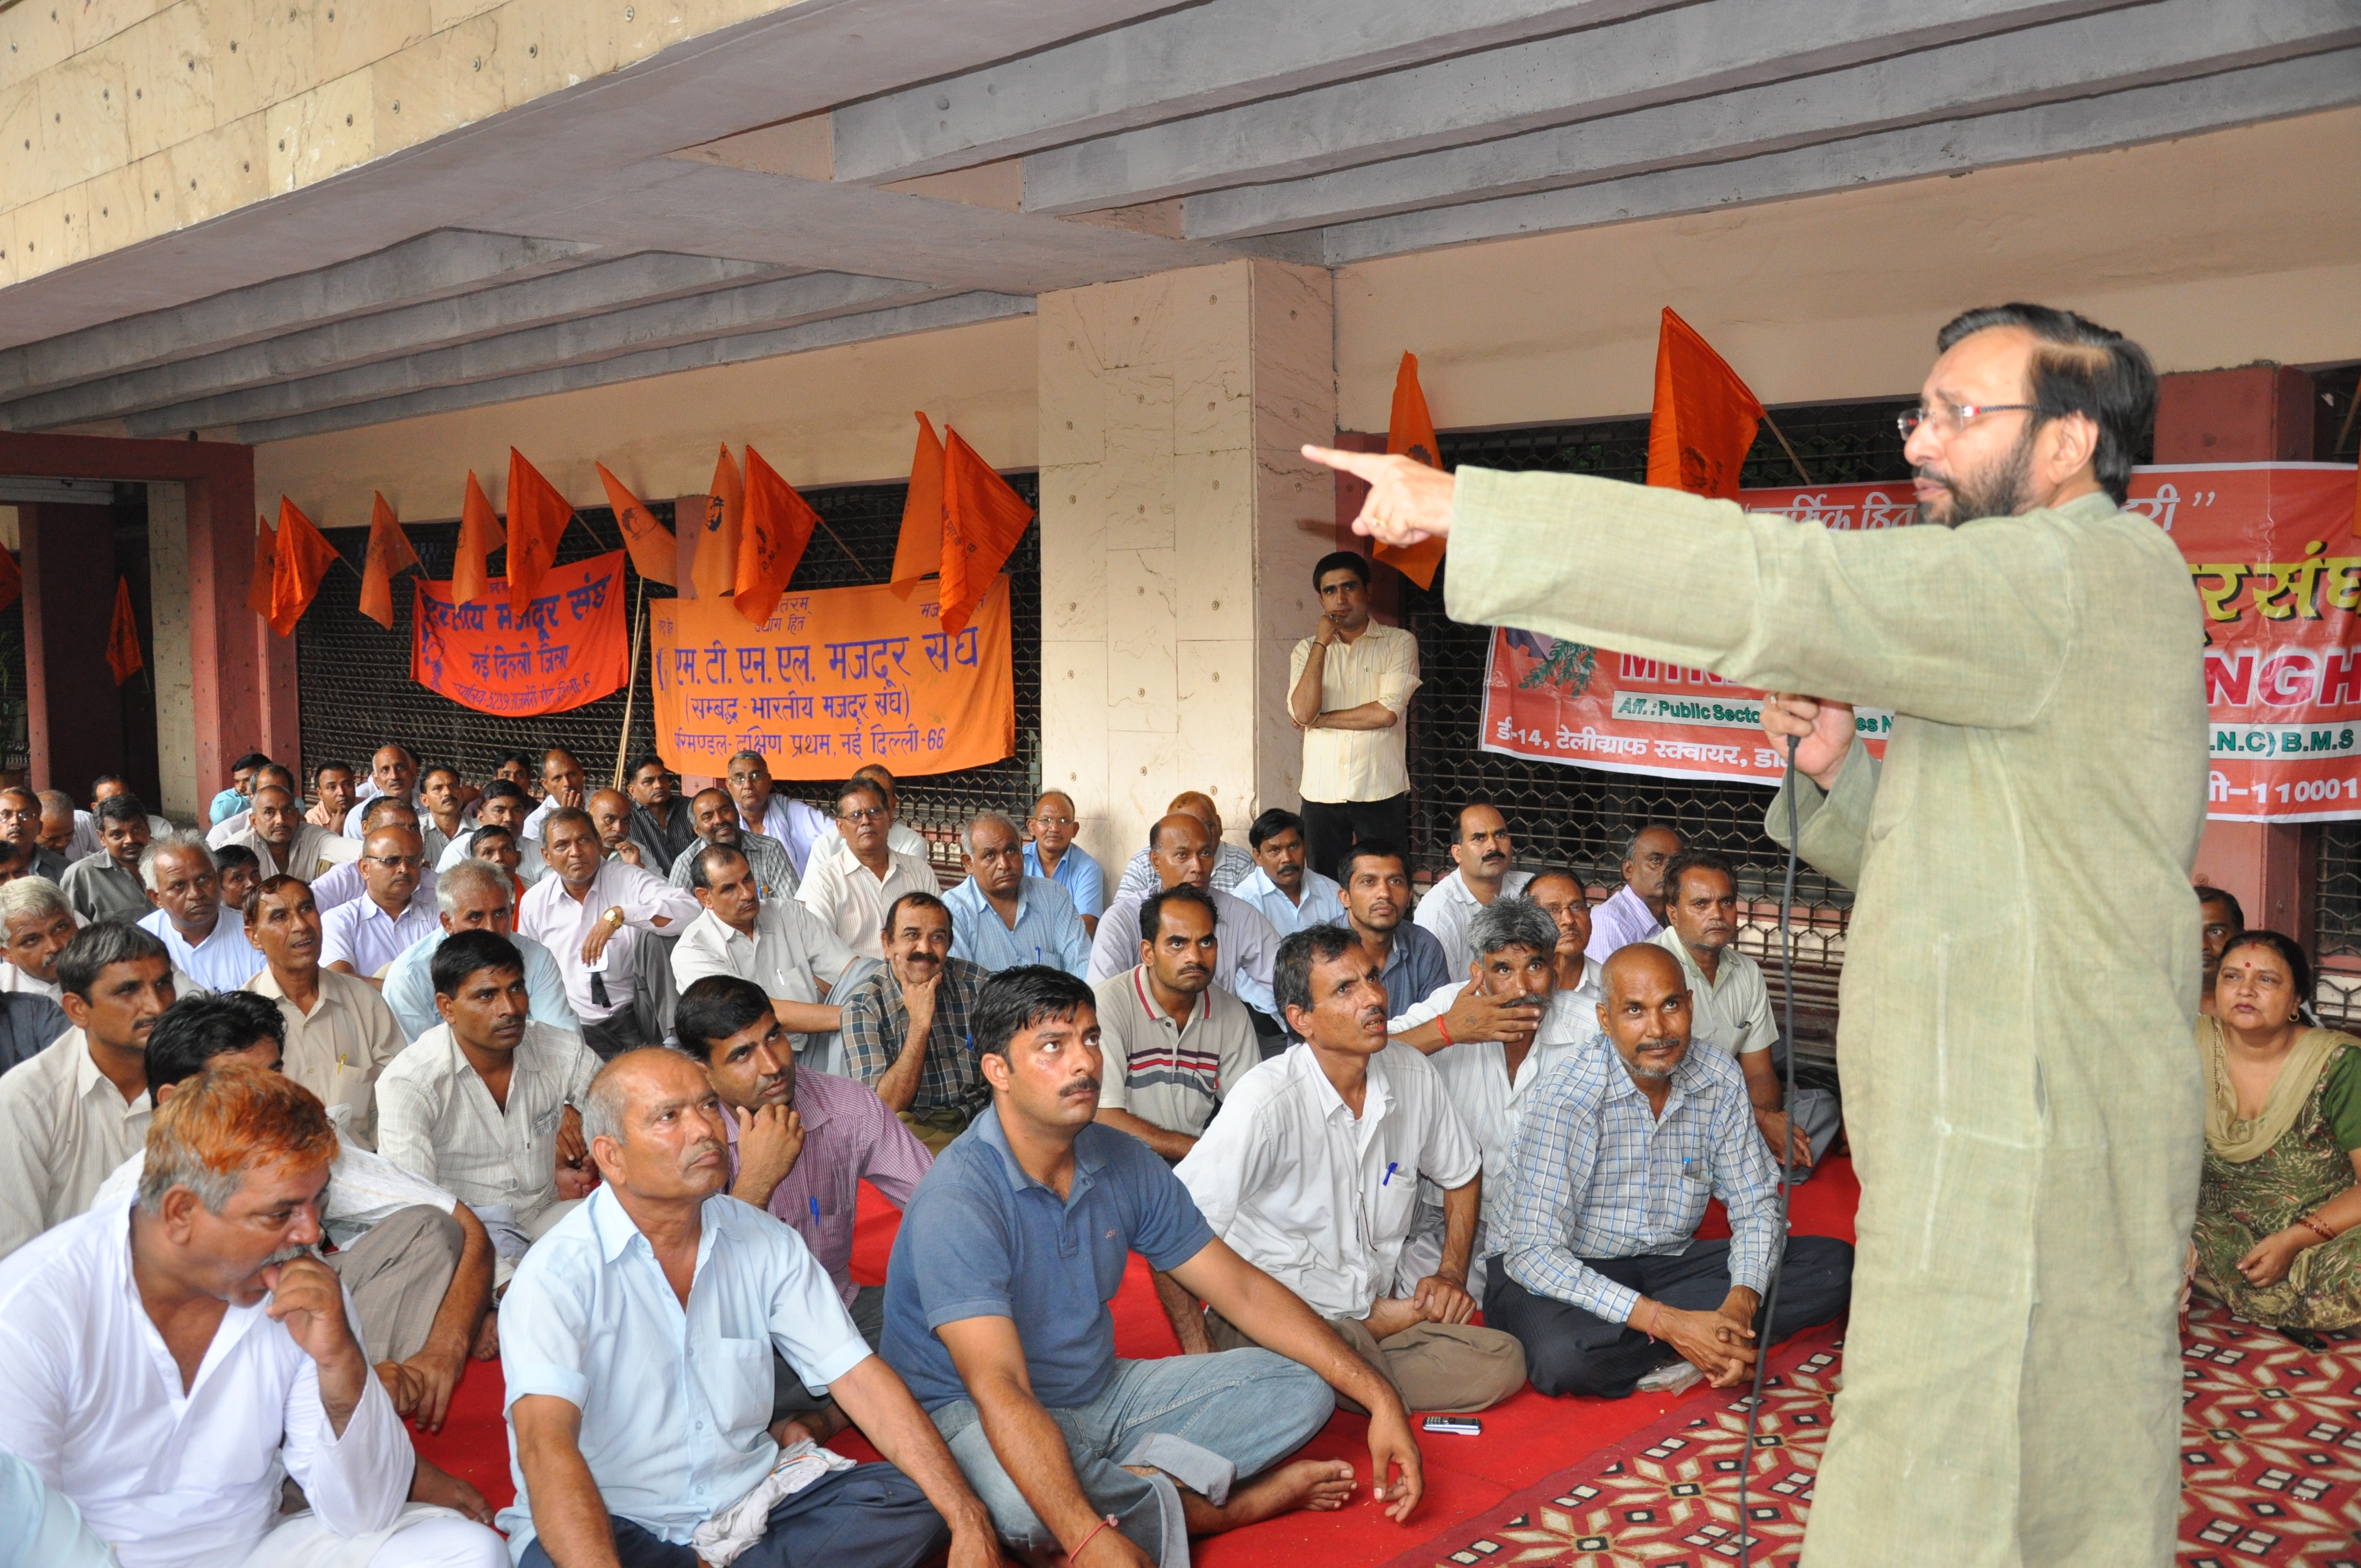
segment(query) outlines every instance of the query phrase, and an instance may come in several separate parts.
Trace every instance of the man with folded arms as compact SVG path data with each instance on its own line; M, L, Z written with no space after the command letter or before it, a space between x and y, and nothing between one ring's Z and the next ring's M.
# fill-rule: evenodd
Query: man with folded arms
M550 948L565 976L569 1002L584 1026L584 1041L604 1059L643 1044L661 1043L664 1032L659 1012L666 956L653 938L677 936L700 913L694 900L647 872L605 856L594 822L580 807L560 807L544 818L542 849L551 871L527 893L519 910L518 930Z
M1051 881L1025 874L1023 838L1016 824L999 813L984 812L974 817L961 835L968 880L943 894L954 920L954 953L992 972L1027 964L1048 964L1081 977L1087 970L1092 943L1067 892Z
M365 889L362 896L331 909L323 917L322 961L328 969L361 979L376 990L380 971L406 948L433 931L436 923L433 890L422 885L423 850L420 835L413 829L381 824L368 830L358 863Z
M237 1064L184 1082L150 1130L136 1200L82 1213L0 1264L0 1448L21 1456L71 1501L129 1568L298 1568L346 1563L375 1568L499 1568L507 1556L493 1532L447 1508L406 1501L426 1475L353 1326L353 1307L335 1273L313 1252L338 1137L319 1099L281 1074ZM282 1481L301 1486L306 1508L282 1518Z
M1501 1255L1488 1270L1485 1320L1518 1336L1539 1392L1620 1398L1678 1358L1694 1365L1715 1387L1733 1387L1751 1376L1762 1332L1771 1343L1842 1311L1849 1298L1852 1248L1830 1238L1797 1236L1786 1240L1776 1315L1766 1326L1760 1308L1778 1236L1777 1176L1756 1124L1743 1074L1728 1056L1691 1047L1691 999L1682 966L1660 947L1633 943L1607 962L1599 1018L1612 1049L1576 1051L1528 1094L1512 1157L1518 1179ZM1724 1203L1733 1234L1727 1240L1696 1239L1709 1196Z
M1387 1378L1408 1409L1422 1411L1478 1411L1513 1394L1525 1381L1524 1357L1515 1339L1497 1330L1470 1324L1477 1305L1465 1288L1480 1210L1483 1157L1423 1054L1388 1038L1388 1001L1375 962L1349 928L1323 926L1295 934L1282 943L1276 980L1287 1025L1305 1042L1243 1079L1176 1172L1217 1234L1321 1313L1362 1358ZM1405 1255L1422 1177L1440 1190L1447 1223L1439 1258L1422 1273L1423 1260ZM1174 1325L1185 1351L1258 1343L1212 1302L1204 1318L1182 1311Z
M276 1003L286 1022L286 1073L340 1113L343 1135L365 1148L377 1148L377 1083L386 1066L406 1047L407 1039L374 986L356 977L321 967L322 925L308 886L290 874L268 879L250 899L246 926L247 938L267 964L244 988Z
M152 1109L145 1079L144 1048L154 1022L175 1000L170 965L161 942L133 926L100 921L76 934L57 960L62 1010L71 1026L31 1059L0 1076L0 1256L5 1256L62 1220L84 1210L109 1172L141 1147Z
M930 1150L939 1152L963 1131L988 1102L990 1091L977 1062L970 1034L974 1002L989 975L975 965L950 955L951 919L942 901L929 893L909 893L895 899L884 917L885 966L851 988L841 1014L847 1072L871 1088Z
M439 1024L432 976L432 959L448 937L465 930L487 929L509 939L522 954L533 1022L579 1036L580 1025L566 999L564 980L554 956L539 943L514 933L515 879L492 862L465 860L437 879L434 891L438 926L399 955L386 970L380 992L406 1038L414 1042Z
M686 927L671 957L675 983L682 994L708 976L726 975L760 985L798 1051L814 1036L832 1034L840 1027L841 1007L826 1001L856 956L795 898L762 898L751 863L737 849L717 845L697 852L692 861L692 892L704 911Z
M931 1415L1004 1539L1032 1562L1060 1552L1079 1568L1188 1568L1190 1536L1227 1530L1299 1508L1338 1509L1354 1497L1353 1467L1338 1461L1280 1462L1323 1425L1338 1394L1368 1407L1372 1494L1397 1522L1406 1521L1422 1492L1418 1452L1394 1391L1281 1285L1221 1244L1167 1165L1137 1139L1094 1123L1102 1063L1091 990L1064 971L1028 965L990 979L976 1014L976 1044L994 1098L972 1130L938 1160L908 1208L889 1263L885 1354ZM1269 1346L1213 1355L1119 1361L1108 1309L1134 1250Z
M707 848L720 846L739 850L755 871L760 894L766 900L785 899L796 895L800 882L785 846L765 833L745 828L731 796L721 789L708 789L698 793L684 808L697 837L669 863L668 879L673 887L686 889L691 883L696 855Z
M903 1381L862 1340L824 1268L775 1220L724 1195L728 1167L723 1109L704 1070L677 1052L658 1048L629 1052L602 1069L585 1097L585 1130L603 1182L521 1266L500 1317L516 1500L500 1518L522 1568L699 1568L730 1539L742 1568L830 1563L846 1568L910 1568L950 1545L951 1568L988 1568L997 1561L990 1519ZM824 1387L889 1463L860 1465L805 1445L785 1465L768 1431L774 1350L807 1385Z
M730 1147L731 1196L768 1212L803 1238L864 1339L873 1349L881 1342L884 1299L883 1286L855 1286L850 1273L860 1183L866 1179L897 1208L905 1208L932 1161L926 1149L873 1092L853 1080L797 1066L788 1036L759 985L730 975L710 975L684 989L678 1013L679 1048L705 1063L721 1106ZM824 1442L847 1423L841 1410L780 1362L772 1412L774 1436L784 1444L800 1434Z
M336 1249L327 1256L352 1299L359 1338L401 1416L416 1415L424 1430L440 1431L489 1302L493 1251L483 1227L454 1196L340 1136L318 1223ZM284 1020L270 1002L247 992L231 992L181 999L157 1021L145 1053L150 1095L160 1109L184 1082L213 1068L239 1064L279 1071L282 1062ZM135 1154L112 1174L91 1203L93 1210L133 1200L140 1179L143 1157Z
M495 1281L503 1284L527 1248L562 1218L590 1186L577 1107L598 1064L578 1037L531 1021L522 954L508 938L480 928L452 935L434 956L432 970L441 1023L397 1058L379 1083L379 1152L406 1169L451 1191L473 1209L500 1252Z
M236 992L264 967L264 959L245 938L241 913L224 910L214 857L196 833L178 830L151 840L140 860L140 875L154 908L137 924L164 943L175 968L206 991Z

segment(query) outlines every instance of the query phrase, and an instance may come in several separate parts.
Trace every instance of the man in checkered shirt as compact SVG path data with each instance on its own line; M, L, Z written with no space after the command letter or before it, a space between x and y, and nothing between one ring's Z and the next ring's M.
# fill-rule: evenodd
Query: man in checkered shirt
M1683 969L1664 948L1635 943L1610 957L1602 974L1604 1041L1555 1067L1532 1092L1514 1146L1515 1192L1504 1252L1488 1272L1484 1320L1523 1343L1532 1384L1543 1393L1623 1397L1679 1357L1720 1387L1749 1378L1759 1346L1835 1317L1849 1300L1852 1246L1828 1237L1788 1238L1774 1317L1761 1311L1778 1231L1777 1171L1758 1133L1742 1071L1721 1052L1690 1049L1691 1000ZM1695 1238L1709 1196L1722 1199L1734 1234L1729 1240Z
M842 1006L840 1033L846 1058L845 1073L868 1085L933 1154L940 1153L990 1102L991 1089L980 1071L971 1037L971 1015L989 970L950 954L954 918L941 899L928 893L905 893L888 907L881 934L887 964L850 991Z

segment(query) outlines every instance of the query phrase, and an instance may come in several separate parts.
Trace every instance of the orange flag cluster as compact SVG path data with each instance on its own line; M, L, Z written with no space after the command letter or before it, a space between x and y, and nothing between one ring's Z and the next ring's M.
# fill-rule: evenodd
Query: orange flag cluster
M950 634L964 630L1034 516L1034 510L948 424L939 442L930 422L922 412L916 414L919 431L892 576L892 586L906 598L930 569L938 576L939 625Z

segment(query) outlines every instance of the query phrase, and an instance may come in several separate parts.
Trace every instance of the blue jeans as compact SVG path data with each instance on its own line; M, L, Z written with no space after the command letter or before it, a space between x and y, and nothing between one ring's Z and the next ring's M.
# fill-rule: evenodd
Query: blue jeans
M948 1528L915 1483L887 1464L870 1464L828 1475L781 1501L771 1511L767 1534L736 1560L740 1568L909 1568L939 1552L950 1537ZM670 1543L626 1519L609 1519L617 1557L624 1568L696 1568L697 1560L691 1547ZM551 1560L537 1539L522 1556L518 1568L552 1568Z
M1098 1398L1084 1406L1047 1410L1063 1431L1077 1476L1094 1513L1116 1516L1120 1531L1168 1568L1186 1568L1186 1525L1170 1474L1217 1504L1225 1499L1231 1479L1252 1477L1293 1452L1325 1423L1334 1408L1334 1393L1319 1376L1294 1361L1262 1349L1237 1349L1212 1354L1118 1362L1116 1373ZM1025 1551L1047 1551L1060 1546L1001 1466L972 1402L961 1399L931 1412L937 1426L1004 1540ZM1145 1478L1124 1468L1125 1464L1153 1464L1167 1474Z

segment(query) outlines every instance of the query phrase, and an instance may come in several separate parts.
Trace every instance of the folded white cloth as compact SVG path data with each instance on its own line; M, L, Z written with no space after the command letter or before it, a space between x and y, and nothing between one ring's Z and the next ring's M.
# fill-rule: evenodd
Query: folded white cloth
M1651 1370L1638 1380L1636 1387L1639 1391L1677 1393L1693 1386L1704 1377L1702 1370L1685 1359L1675 1359Z
M698 1526L693 1533L691 1544L700 1560L715 1568L726 1568L764 1536L771 1510L779 1502L829 1475L855 1467L852 1460L806 1439L782 1449L772 1469L762 1482L734 1504Z

